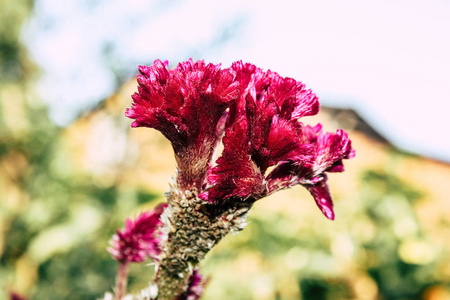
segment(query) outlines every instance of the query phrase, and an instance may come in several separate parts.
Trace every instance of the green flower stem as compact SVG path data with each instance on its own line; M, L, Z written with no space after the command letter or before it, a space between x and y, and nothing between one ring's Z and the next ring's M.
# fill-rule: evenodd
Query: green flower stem
M239 231L243 229L248 211L252 204L251 200L245 203L241 201L220 206L212 205L197 197L196 191L190 192L182 192L174 186L167 195L169 205L163 214L161 218L168 231L168 238L163 249L163 253L153 282L158 286L158 300L173 300L182 293L193 269L222 238L231 231Z

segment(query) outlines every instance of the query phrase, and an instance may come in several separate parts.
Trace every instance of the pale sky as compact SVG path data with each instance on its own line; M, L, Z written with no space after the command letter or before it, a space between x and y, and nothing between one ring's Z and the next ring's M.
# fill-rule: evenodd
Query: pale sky
M24 32L23 38L28 45L32 56L45 72L39 84L42 96L50 105L52 119L60 125L67 124L80 110L91 106L113 92L114 78L110 71L111 65L119 75L127 77L134 75L138 64L149 64L156 58L169 60L172 66L190 57L228 66L234 61L243 60L303 82L319 96L322 104L355 109L391 142L405 150L450 162L450 15L450 0L408 1L387 0L369 1L353 0L329 1L259 1L227 0L203 1L185 0L171 1L129 0L90 1L70 0L37 0L35 16Z

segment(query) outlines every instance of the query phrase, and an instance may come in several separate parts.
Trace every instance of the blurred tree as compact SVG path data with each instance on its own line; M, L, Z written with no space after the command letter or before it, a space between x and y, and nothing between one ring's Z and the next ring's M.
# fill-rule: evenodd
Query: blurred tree
M106 251L109 239L116 228L123 225L123 218L132 212L115 206L117 198L124 197L135 206L153 197L147 192L124 193L116 186L96 186L88 175L77 172L72 160L63 149L61 134L63 130L49 121L46 107L40 101L34 89L35 80L39 72L27 56L27 52L20 40L21 27L32 11L34 1L0 1L0 299L6 299L9 290L38 299L93 299L111 288L114 281L116 264ZM131 270L131 285L135 282L139 283L139 272L136 268Z
M372 239L361 244L362 248L371 256L366 262L368 272L377 283L381 297L387 300L414 299L423 299L424 291L430 286L442 283L436 273L436 264L441 258L432 249L433 247L421 230L413 204L422 197L421 191L398 179L395 175L378 171L368 171L362 175L363 184L361 195L364 200L362 211L373 223L378 230Z
M0 2L0 82L5 83L13 82L17 83L21 82L26 84L27 76L31 75L33 69L33 66L27 58L25 49L20 42L20 33L23 22L27 19L32 9L33 4L33 0L20 0L16 1L4 1Z

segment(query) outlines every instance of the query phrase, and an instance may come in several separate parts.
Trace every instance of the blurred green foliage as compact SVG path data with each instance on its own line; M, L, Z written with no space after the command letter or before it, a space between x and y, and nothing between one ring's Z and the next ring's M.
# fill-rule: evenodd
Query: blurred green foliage
M133 215L139 207L161 198L150 191L130 187L125 184L103 185L95 184L90 175L79 171L69 155L64 151L63 129L57 127L48 120L46 108L37 99L33 85L38 71L26 56L26 52L20 42L20 29L32 10L33 1L0 1L0 300L8 298L8 291L15 290L32 299L95 299L113 287L117 265L106 251L108 241L116 228L122 227L125 217ZM435 299L429 291L434 287L448 289L450 282L441 269L449 257L431 242L423 231L414 209L414 203L423 196L423 191L403 181L386 169L364 170L361 175L359 188L350 204L341 203L340 220L332 223L311 213L299 218L297 209L281 203L282 209L267 213L263 204L251 214L247 228L239 235L227 237L210 253L202 266L204 273L211 277L204 299L380 299L391 300L414 299ZM152 267L137 264L130 269L130 290L143 288L152 275Z
M33 0L18 0L16 1L1 1L0 6L0 81L5 82L23 82L27 79L26 76L30 75L30 68L33 68L26 56L26 52L24 48L20 43L20 33L22 25L29 15L33 5Z
M337 228L333 228L331 232L317 232L311 220L294 221L288 207L285 213L272 214L270 218L253 215L250 219L250 225L238 236L226 241L207 260L206 269L213 274L212 286L206 291L206 299L220 299L216 291L225 292L222 299L383 299L390 300L423 299L442 299L440 298L425 298L425 291L431 287L440 286L449 288L450 280L440 273L438 265L445 266L448 258L430 243L420 228L412 204L421 197L421 192L393 175L380 171L366 170L361 177L361 188L353 212L349 209ZM257 293L258 286L243 285L241 275L237 275L232 269L243 271L237 264L243 262L238 259L240 255L261 257L261 265L268 264L253 272L249 271L247 276L256 278L268 276L266 285L259 287L263 292ZM286 282L277 282L276 276L284 273L299 285L295 292L286 293ZM339 268L346 255L349 260L343 270ZM349 251L343 256L339 251ZM365 279L358 284L358 277Z
M8 299L8 292L12 290L27 294L31 299L95 299L113 287L117 265L107 252L108 241L116 228L122 227L125 216L131 215L138 205L155 197L147 192L125 193L117 187L100 187L94 184L88 175L76 173L70 159L61 152L61 134L63 130L49 121L46 108L37 98L34 88L34 82L38 71L26 55L26 51L20 41L20 29L32 10L33 1L0 1L0 299ZM130 282L138 284L147 282L140 274L145 266L131 269ZM118 205L116 200L127 201L130 206ZM145 272L152 273L147 267Z

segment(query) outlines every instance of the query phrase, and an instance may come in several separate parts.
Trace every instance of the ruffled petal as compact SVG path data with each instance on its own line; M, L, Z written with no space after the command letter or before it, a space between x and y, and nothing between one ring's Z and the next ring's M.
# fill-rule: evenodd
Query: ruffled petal
M248 144L246 141L248 125L244 117L231 128L228 129L224 138L224 150L222 156L217 160L217 164L211 171L208 177L208 180L212 188L201 196L209 201L215 203L233 197L244 199L260 196L264 190L264 178L261 171L249 155Z
M313 197L317 205L322 212L328 219L333 220L335 217L333 209L333 204L330 192L329 191L328 185L326 181L326 177L316 184L311 186L306 186L306 187Z
M335 134L331 133L323 133L322 130L318 130L317 125L314 129L306 125L305 131L309 133L310 142L315 145L316 150L315 167L316 175L325 171L332 172L341 172L344 170L342 162L342 159L346 159L354 157L355 153L351 146L351 142L346 132L341 129L337 130Z

